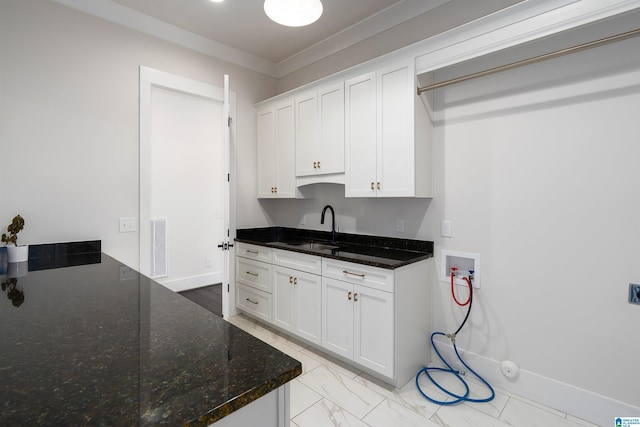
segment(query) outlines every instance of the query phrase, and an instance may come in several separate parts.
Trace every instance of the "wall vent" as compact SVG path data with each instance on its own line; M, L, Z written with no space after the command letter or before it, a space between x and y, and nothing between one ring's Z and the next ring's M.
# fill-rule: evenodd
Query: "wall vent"
M153 218L151 222L151 278L159 278L168 276L168 223L167 218Z

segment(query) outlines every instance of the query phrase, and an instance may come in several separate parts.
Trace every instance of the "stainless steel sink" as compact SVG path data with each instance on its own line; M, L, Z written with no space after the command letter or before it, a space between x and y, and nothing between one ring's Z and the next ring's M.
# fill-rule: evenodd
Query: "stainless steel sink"
M314 250L322 251L320 250L331 250L338 249L339 247L335 245L328 244L315 242L311 241L312 242L307 242L295 244L290 245L296 247L303 249Z

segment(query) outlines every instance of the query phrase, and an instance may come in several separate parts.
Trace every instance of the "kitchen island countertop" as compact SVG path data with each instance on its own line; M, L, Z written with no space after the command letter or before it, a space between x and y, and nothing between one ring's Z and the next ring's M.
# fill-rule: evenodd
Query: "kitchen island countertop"
M126 426L169 425L206 426L280 387L301 373L301 363L248 334L201 307L102 253L90 255L90 264L47 269L41 266L16 280L13 287L22 292L22 298L7 298L11 280L2 276L4 298L0 298L0 340L2 347L0 354L0 419L8 425L67 425Z

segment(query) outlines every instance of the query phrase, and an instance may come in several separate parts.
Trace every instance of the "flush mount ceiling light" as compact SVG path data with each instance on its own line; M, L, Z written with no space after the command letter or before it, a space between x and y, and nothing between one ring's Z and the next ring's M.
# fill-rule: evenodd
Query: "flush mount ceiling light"
M322 14L323 10L323 6L320 0L265 0L264 5L265 12L270 19L277 23L285 26L296 27L308 25L316 21Z

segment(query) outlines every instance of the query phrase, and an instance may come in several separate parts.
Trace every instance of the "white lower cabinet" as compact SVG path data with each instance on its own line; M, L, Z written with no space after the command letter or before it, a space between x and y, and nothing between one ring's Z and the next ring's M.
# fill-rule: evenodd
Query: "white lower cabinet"
M322 303L323 316L322 329L322 346L331 351L390 378L394 376L394 294L329 278L323 278L322 283L323 298Z
M280 266L273 265L273 324L313 343L320 344L321 340L321 312L320 308L321 294L321 276Z
M432 259L424 260L394 269L387 269L284 250L266 248L266 253L256 254L256 248L238 243L238 254L248 255L236 257L238 283L236 305L240 310L309 343L314 347L330 353L397 387L402 386L430 361L429 336L431 332L430 295ZM271 259L270 264L256 259ZM264 277L270 271L269 281Z

